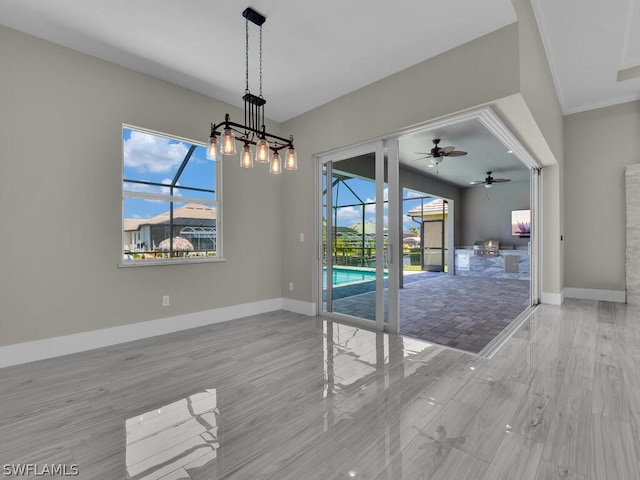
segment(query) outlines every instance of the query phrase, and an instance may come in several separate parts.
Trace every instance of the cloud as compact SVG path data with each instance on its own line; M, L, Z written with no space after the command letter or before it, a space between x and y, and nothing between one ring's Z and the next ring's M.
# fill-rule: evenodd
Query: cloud
M124 182L124 190L128 192L147 193L159 193L159 187L154 186L150 185L126 182Z
M409 189L404 189L404 196L403 194L404 199L417 198L428 196L429 195L419 192Z
M349 223L348 222L357 220L361 220L362 216L361 209L349 206L351 207L345 207L339 208L337 212L337 216L338 220L345 222Z
M157 187L159 190L159 192L165 195L170 195L170 188L171 187L168 186L164 187ZM174 187L173 194L173 196L182 196L181 191L180 193L179 189ZM167 178L161 181L161 183L165 184L170 185L173 179ZM178 182L176 182L176 186L178 186L181 184Z
M130 192L153 194L170 195L170 185L173 179L167 178L159 182L168 185L166 186L161 186L127 182L124 183L124 190ZM174 188L173 196L183 196L178 188ZM176 185L178 186L181 184L177 181Z
M375 213L376 206L375 203L375 199L373 198L367 198L364 202L368 204L365 207L365 211L368 213ZM388 188L384 188L383 193L383 208L385 212L388 211Z
M172 141L166 138L152 135L143 132L131 131L130 138L124 141L124 163L125 167L133 168L140 172L159 173L167 173L176 169L181 163L185 157L188 151L188 147L184 143Z

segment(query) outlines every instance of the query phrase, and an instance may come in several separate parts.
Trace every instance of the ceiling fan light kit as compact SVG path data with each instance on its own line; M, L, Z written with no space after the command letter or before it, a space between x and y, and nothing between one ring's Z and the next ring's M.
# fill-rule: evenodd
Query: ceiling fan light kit
M439 155L441 156L437 156L430 159L430 166L436 166L440 164L443 161L444 157L443 155Z
M440 140L442 139L436 138L432 140L434 146L428 154L424 152L415 152L424 156L417 158L416 161L423 159L430 159L429 164L427 164L427 168L432 168L437 166L443 161L445 157L455 157L467 155L467 152L461 151L456 151L455 147L451 146L443 147L439 147Z
M244 124L232 122L227 112L224 121L217 124L211 123L210 135L207 142L206 157L211 160L218 160L221 155L229 156L237 153L236 140L243 144L240 162L241 168L253 168L254 162L270 164L269 171L274 174L282 174L282 169L297 170L297 156L293 143L293 136L285 138L267 132L265 126L264 106L266 102L262 94L262 25L266 22L266 17L249 7L244 10L242 15L245 19L246 28L245 69L245 93L243 97L244 107ZM252 94L249 89L249 21L260 28L259 59L259 95ZM286 149L286 155L283 163L280 157L280 151ZM255 145L255 156L251 147Z
M492 188L493 184L498 183L510 182L510 179L500 178L494 178L491 171L487 172L487 176L484 180L474 181L469 182L469 184L475 186L482 185L486 188Z

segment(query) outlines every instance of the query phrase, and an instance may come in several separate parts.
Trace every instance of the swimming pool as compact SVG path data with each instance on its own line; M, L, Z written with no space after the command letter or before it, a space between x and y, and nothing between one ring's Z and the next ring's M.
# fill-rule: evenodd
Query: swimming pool
M342 267L333 267L333 285L337 286L375 280L376 276L376 273L374 269L344 268ZM326 267L323 270L323 287L326 287ZM385 272L383 277L387 278L387 273Z

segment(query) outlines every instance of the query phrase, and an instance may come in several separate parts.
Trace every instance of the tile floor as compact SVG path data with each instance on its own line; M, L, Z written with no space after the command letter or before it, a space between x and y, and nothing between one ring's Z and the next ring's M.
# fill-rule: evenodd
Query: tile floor
M478 354L485 347L519 315L529 306L529 281L504 279L492 279L476 277L463 277L426 272L418 274L405 276L404 288L400 292L400 334ZM370 319L375 318L375 292L368 292L340 298L334 301L334 311Z
M0 369L0 465L58 465L77 469L79 480L428 480L637 480L640 476L640 306L568 299L563 306L540 305L490 359L404 337L366 331L327 320L280 311L49 360Z

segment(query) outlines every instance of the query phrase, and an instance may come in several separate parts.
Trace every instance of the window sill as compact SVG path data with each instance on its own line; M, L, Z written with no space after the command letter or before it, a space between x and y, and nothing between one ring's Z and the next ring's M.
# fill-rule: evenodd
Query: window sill
M209 258L205 257L201 258L196 257L189 259L180 258L172 259L142 260L125 261L117 265L119 268L142 267L168 265L181 265L201 263L215 263L224 262L227 260L221 257Z

